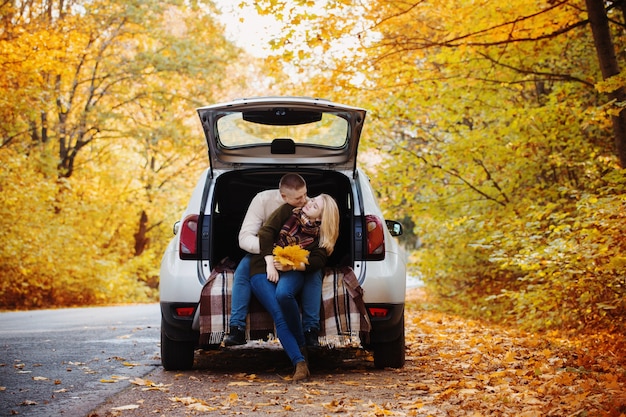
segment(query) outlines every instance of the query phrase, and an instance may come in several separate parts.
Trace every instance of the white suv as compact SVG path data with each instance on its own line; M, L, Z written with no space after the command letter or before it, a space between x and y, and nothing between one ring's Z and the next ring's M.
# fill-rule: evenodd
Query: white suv
M161 337L161 359L165 370L180 370L193 368L195 348L214 348L218 345L200 346L197 322L201 291L214 266L226 257L236 260L246 255L238 246L237 236L250 201L260 191L277 187L281 176L288 172L297 172L307 181L308 195L313 196L323 192L335 197L340 210L340 235L327 267L347 266L352 268L364 292L363 299L371 324L370 339L363 347L373 352L376 367L403 367L405 359L404 311L406 286L405 256L394 237L402 233L401 223L384 219L369 181L356 164L357 149L366 114L365 110L320 99L293 97L259 97L202 107L197 110L206 136L210 165L202 175L180 220L174 226L175 236L169 244L162 259L160 275Z

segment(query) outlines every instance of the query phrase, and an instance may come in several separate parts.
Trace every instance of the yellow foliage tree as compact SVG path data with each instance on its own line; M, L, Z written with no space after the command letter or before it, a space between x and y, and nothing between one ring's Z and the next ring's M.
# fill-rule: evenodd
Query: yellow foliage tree
M239 50L225 39L212 1L195 1L182 4L176 0L159 2L102 0L92 1L71 0L62 2L33 0L2 3L0 38L0 185L3 215L0 222L6 244L0 251L0 298L5 308L34 307L155 300L160 256L171 235L171 225L178 218L193 185L208 162L202 136L197 125L195 107L228 98L228 91L245 84L245 76L233 80L223 76L227 68L241 67Z
M375 164L369 168L387 213L410 220L425 247L414 253L414 264L424 275L427 283L449 309L499 320L512 319L532 328L601 326L624 328L626 313L622 256L626 243L621 234L625 187L618 179L622 174L611 128L615 107L607 106L594 86L601 76L585 1L577 0L554 2L520 1L509 4L494 2L472 3L376 0L368 2L329 0L309 5L266 1L254 2L261 12L276 16L285 23L285 37L272 43L277 51L272 64L292 66L314 95L345 101L370 109L363 145ZM568 268L590 258L607 268ZM603 235L590 238L584 224L602 225ZM609 8L611 21L624 23L624 16ZM596 279L592 290L581 276ZM606 211L588 201L602 201ZM600 251L606 240L612 241L605 252ZM564 242L564 230L574 234ZM623 40L616 36L618 51ZM296 83L285 88L296 91Z

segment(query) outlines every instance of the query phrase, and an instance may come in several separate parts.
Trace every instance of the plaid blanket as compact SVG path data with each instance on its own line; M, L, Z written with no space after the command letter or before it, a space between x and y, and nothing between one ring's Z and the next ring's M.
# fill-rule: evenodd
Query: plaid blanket
M363 291L351 267L325 268L324 273L322 295L320 343L329 347L358 345L362 342L368 342L371 324L363 302ZM235 264L227 258L214 268L201 292L199 312L200 345L213 345L221 343L223 337L229 328L231 305L231 293ZM247 318L246 335L249 340L265 338L272 334L276 335L272 318L257 300L252 297Z
M371 329L371 324L363 300L363 291L352 269L348 267L341 268L325 268L324 273L322 292L322 301L320 315L320 343L329 347L338 346L356 345L369 342L369 333Z

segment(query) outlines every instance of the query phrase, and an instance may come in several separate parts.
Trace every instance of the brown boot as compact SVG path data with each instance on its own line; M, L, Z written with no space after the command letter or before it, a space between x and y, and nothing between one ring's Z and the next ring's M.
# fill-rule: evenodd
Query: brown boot
M301 380L307 379L310 375L310 372L307 365L306 361L301 361L296 364L295 371L292 378L292 382L295 383Z

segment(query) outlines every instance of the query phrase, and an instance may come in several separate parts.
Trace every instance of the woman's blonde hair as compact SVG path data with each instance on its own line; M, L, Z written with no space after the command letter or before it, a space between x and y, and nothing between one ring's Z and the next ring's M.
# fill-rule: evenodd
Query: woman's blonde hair
M324 202L324 206L321 217L320 233L319 246L325 249L329 255L333 252L335 244L337 240L339 232L339 210L336 202L329 194L320 194Z

